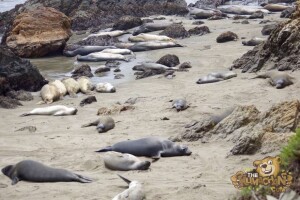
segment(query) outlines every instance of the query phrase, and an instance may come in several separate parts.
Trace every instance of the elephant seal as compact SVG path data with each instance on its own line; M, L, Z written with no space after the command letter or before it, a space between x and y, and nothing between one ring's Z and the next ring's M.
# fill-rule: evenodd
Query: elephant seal
M77 81L79 85L80 91L85 94L91 94L93 89L94 89L94 86L89 78L84 76L81 76Z
M91 34L87 37L82 40L85 40L91 37L96 36L105 36L116 37L126 34L131 33L127 31L117 30L116 30L114 31L101 32L97 33Z
M100 93L112 93L116 92L116 88L111 84L106 82L102 83L97 83L95 87L95 90Z
M114 49L106 49L100 52L103 53L108 53L115 54L130 55L128 54L134 55L134 54L131 50L127 49L121 49L118 48Z
M187 146L182 145L178 145L169 140L160 138L158 137L148 137L144 138L141 138L141 139L125 141L119 142L111 146L106 147L95 152L101 152L114 151L122 153L128 153L136 156L140 156L151 157L155 159L159 159L161 157L167 157L178 156L191 155L192 152L189 150Z
M65 96L67 92L67 90L64 84L59 80L56 80L54 81L49 84L54 85L57 87L60 94L60 96Z
M263 8L269 11L274 12L281 12L286 9L291 7L289 6L288 6L277 4L268 4L263 7Z
M146 33L156 31L163 30L167 28L169 26L173 24L174 23L168 22L162 22L158 23L146 23L142 25L133 31L132 35L135 36L141 33Z
M56 85L51 84L47 84L43 86L40 92L40 95L43 101L38 103L39 104L45 103L49 104L60 99L61 95L59 90L60 89L55 86Z
M63 54L68 57L71 57L79 55L83 56L86 55L91 54L89 53L99 52L105 49L112 49L117 47L114 46L82 46L72 51L64 51L64 53Z
M61 169L49 167L41 163L31 160L24 160L14 165L9 165L5 167L2 169L2 173L8 177L12 180L12 185L16 185L19 181L38 182L72 182L89 183L93 181L89 178L85 177L81 175L76 174L64 169Z
M97 126L96 129L97 129L98 133L103 133L108 131L114 128L115 127L115 123L113 119L113 118L106 116L105 117L101 117L95 121L90 123L85 124L81 126L82 128L92 126Z
M78 82L75 79L71 78L65 78L67 79L63 79L62 82L65 86L67 90L69 95L71 96L69 97L75 98L78 96L76 95L79 91L80 90L80 86Z
M146 42L138 42L128 48L134 52L145 51L161 49L166 48L179 47L183 47L183 46L174 42L165 42L153 41L150 41Z
M221 81L229 79L237 76L238 75L234 72L230 71L228 72L222 73L216 72L218 73L210 73L206 76L202 78L201 78L195 83L200 84L212 83Z
M106 168L113 170L125 171L134 170L146 170L150 167L151 163L152 162L146 161L141 161L140 159L133 155L129 154L124 154L116 152L106 152L104 156L104 163Z
M263 42L266 41L264 38L261 38L255 37L250 40L246 41L242 41L242 44L246 46L254 46L258 45Z
M129 61L129 59L124 56L120 54L108 53L98 52L94 52L96 53L92 53L85 56L77 56L77 60L80 61L85 61L96 62L112 60L118 60Z
M143 190L142 184L140 182L136 181L131 181L119 175L118 175L121 179L125 181L129 186L130 187L121 193L115 196L112 200L144 200L145 198L145 194Z
M140 34L135 36L131 36L127 39L131 42L138 42L155 41L170 41L174 42L174 39L171 38L167 36L163 36L159 35L149 34L142 33Z
M269 82L273 87L274 85L277 89L281 89L285 87L293 84L292 78L293 79L295 78L293 77L284 72L272 71L268 71L264 73L257 76L251 79L259 78L263 78L264 79L269 78Z
M174 108L178 111L176 112L182 111L188 108L190 106L188 105L186 100L181 98L182 99L178 99L172 100L172 108Z
M223 6L219 6L218 9L223 13L233 14L240 15L251 15L256 12L260 11L267 14L269 11L265 9L255 7L239 5L225 5Z
M51 106L40 108L36 108L29 112L30 113L25 113L20 116L38 115L46 115L61 116L70 115L74 115L76 114L78 110L76 108L70 107L71 108L61 105L54 105L56 106Z

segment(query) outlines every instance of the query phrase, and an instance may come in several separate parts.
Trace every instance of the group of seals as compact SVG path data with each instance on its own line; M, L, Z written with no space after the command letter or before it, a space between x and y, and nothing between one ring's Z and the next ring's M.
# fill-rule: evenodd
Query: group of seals
M41 163L31 160L25 160L13 165L9 165L5 167L2 169L2 173L8 177L12 180L12 185L16 185L19 181L38 182L70 182L91 183L92 179L73 173L64 169L61 169L49 167Z

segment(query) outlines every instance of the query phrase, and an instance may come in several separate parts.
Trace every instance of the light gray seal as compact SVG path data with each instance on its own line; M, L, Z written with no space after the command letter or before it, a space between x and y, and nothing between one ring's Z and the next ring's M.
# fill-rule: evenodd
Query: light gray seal
M8 177L12 180L12 185L16 185L19 181L38 182L72 182L89 183L93 181L89 178L73 173L64 169L61 169L49 167L41 163L31 160L25 160L13 165L9 165L5 167L2 169L2 173Z
M173 24L174 23L168 22L163 22L159 23L146 23L142 25L136 29L134 31L132 35L135 36L141 33L146 33L156 31L163 30L167 28L169 26Z
M221 72L214 73L210 73L206 76L199 79L196 83L199 84L204 84L217 82L229 79L237 76L238 75L234 72L230 71L231 72L219 73Z
M90 54L90 53L99 52L105 49L113 49L117 47L114 46L82 46L72 51L64 51L64 55L68 57L71 57L79 55L84 56Z
M21 116L24 117L22 116L39 115L48 115L59 116L72 115L76 115L76 114L78 110L76 108L63 106L64 105L54 105L56 106L51 106L39 108L36 108L31 111L27 113L22 114Z
M188 102L184 99L181 98L179 99L172 100L172 108L175 108L178 112L181 111L182 111L188 108L190 106L186 103Z
M269 82L271 85L276 87L277 89L281 89L285 87L293 84L293 83L292 79L295 79L289 75L288 74L284 72L273 71L269 71L252 78L253 79L258 78L262 78L264 79L269 78Z
M187 146L182 145L178 145L169 140L160 138L158 137L148 137L144 138L141 138L141 139L125 141L119 142L111 146L106 147L95 152L101 152L114 151L122 153L128 153L136 156L140 156L151 157L155 159L159 159L161 157L184 156L188 156L192 154L192 153L188 148Z
M121 54L106 53L98 52L94 52L96 53L91 53L85 56L79 56L78 54L77 59L79 61L97 62L113 60L118 60L129 61L129 59L125 57L125 56Z
M126 171L133 170L146 170L150 168L151 162L147 161L141 161L140 159L133 155L129 154L124 154L117 152L112 152L114 151L105 153L104 157L103 161L104 160L105 167L112 170Z
M242 41L242 44L246 46L255 46L260 44L265 41L267 41L263 38L259 38L255 37L256 38L253 38L247 41Z
M96 128L98 132L99 133L103 133L108 131L114 128L115 127L115 123L113 119L113 118L106 116L108 117L101 117L95 121L90 123L85 124L81 126L82 128L85 127L93 126L97 126Z
M131 181L119 175L118 175L121 179L125 181L129 186L130 187L121 193L115 196L112 200L143 200L146 198L145 195L142 184L140 182L136 181Z
M138 42L128 48L132 51L135 52L145 51L154 50L166 48L179 47L183 47L183 46L174 42L168 41L170 42L149 41L147 42Z

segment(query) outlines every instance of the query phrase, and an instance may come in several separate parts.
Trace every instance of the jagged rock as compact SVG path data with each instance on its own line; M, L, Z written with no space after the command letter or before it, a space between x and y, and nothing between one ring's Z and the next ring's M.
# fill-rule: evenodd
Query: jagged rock
M172 38L184 38L189 37L189 34L183 26L184 25L178 24L172 24L160 33L158 34L161 35L165 35Z
M226 31L228 32L225 32L218 36L216 40L218 44L219 43L222 43L230 41L233 41L238 39L238 36L234 33L230 31Z
M290 18L295 11L297 9L294 7L290 7L281 12L280 18Z
M110 71L110 68L106 66L101 66L103 67L99 67L98 70L97 68L95 72L96 74Z
M270 25L265 25L262 30L262 32L261 30L262 35L270 35L272 31L276 28L277 24L268 24Z
M41 57L51 53L63 52L62 51L65 45L71 35L71 21L67 16L53 8L40 7L20 14L16 16L10 31L5 35L5 44L17 55L21 57Z
M18 100L10 98L11 97L0 96L0 107L3 108L8 109L12 109L22 105Z
M249 19L263 19L264 17L264 16L263 12L259 11L258 11L254 13L250 16L249 15Z
M114 30L126 30L139 26L143 24L142 20L140 18L132 16L123 16L114 24L113 29Z
M157 63L170 67L174 67L179 64L180 64L180 62L178 56L172 54L169 54L165 55L159 59L156 63Z
M204 35L210 33L210 31L208 27L206 26L198 26L189 30L188 31L189 34L192 35L200 35L198 36Z
M78 78L82 76L90 77L94 77L93 76L90 66L86 64L83 64L83 65L76 67L72 73L72 77L74 78Z
M21 101L29 101L33 100L33 97L31 93L23 90L15 91L13 90L8 92L7 91L6 96L11 98L14 99Z

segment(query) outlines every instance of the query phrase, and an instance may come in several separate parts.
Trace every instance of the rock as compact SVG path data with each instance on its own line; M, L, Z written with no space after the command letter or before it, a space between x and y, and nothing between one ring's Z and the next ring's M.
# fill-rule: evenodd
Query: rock
M146 19L142 19L143 24L146 23L153 23L154 22L153 19L145 18Z
M31 64L29 60L22 59L18 57L11 51L7 47L0 46L0 95L4 95L11 90L16 90L14 91L22 90L34 92L40 90L42 86L48 83L42 76L37 68Z
M125 77L125 75L123 74L116 74L114 77L114 79L121 79Z
M219 43L222 43L230 41L233 41L238 39L238 36L234 33L230 31L226 31L228 32L225 32L218 36L216 40L218 44Z
M83 65L76 67L72 73L72 77L74 78L78 78L82 76L90 77L94 77L93 76L90 66L86 64L83 64Z
M12 90L8 92L7 91L6 96L11 98L14 99L21 101L29 101L33 100L33 97L31 93L23 90L16 91Z
M239 15L235 15L235 17L234 15L232 19L234 20L247 19L247 17L245 16Z
M83 46L114 46L115 44L120 42L117 37L113 37L106 35L104 36L92 36L84 40L82 40L74 44L70 44L72 45Z
M183 26L184 25L178 24L172 24L160 33L158 34L161 35L165 35L172 38L184 38L189 37L189 34Z
M191 24L194 25L201 25L205 23L205 22L198 20L199 21L195 21Z
M116 61L106 61L105 66L111 68L118 67L121 63L122 62Z
M142 20L140 18L132 16L123 16L114 24L113 29L114 30L126 30L139 26L143 24Z
M272 31L276 28L277 24L268 24L270 25L265 25L262 30L262 32L261 30L262 35L270 35Z
M37 132L35 131L38 129L34 126L26 126L24 127L23 127L15 131L15 132L22 131L27 131L31 133Z
M294 7L290 7L286 9L281 12L280 18L290 18L295 11L297 9Z
M191 64L189 63L191 62L186 62L182 63L179 67L180 71L181 70L189 68L192 68Z
M249 24L249 21L248 20L244 20L240 23L243 24Z
M267 20L263 20L258 23L260 24L266 24L271 22L273 21Z
M99 67L98 70L97 68L95 72L96 74L110 71L110 68L106 66L101 66L103 67Z
M89 96L85 98L80 102L80 106L82 107L88 104L90 104L94 102L97 102L97 100L95 96Z
M53 8L38 7L39 8L26 12L17 15L14 21L10 31L6 34L5 42L8 47L17 55L21 57L41 57L53 53L62 52L65 45L71 35L71 21L67 16Z
M249 15L249 19L263 19L264 17L264 16L263 12L259 11L258 11L254 13L250 16Z
M107 115L120 114L121 112L133 110L136 108L132 105L113 105L112 108L102 107L98 109L97 115Z
M218 8L216 7L225 3L225 1L223 0L198 0L198 1L194 3L193 7L200 8Z
M209 16L208 20L220 20L225 18L223 17L218 15L214 15L210 17Z
M114 72L121 72L120 68L117 68L112 71Z
M22 105L18 100L10 98L11 97L0 96L0 107L3 108L8 109L12 109Z
M189 30L188 31L189 34L192 35L200 35L198 36L204 35L210 33L210 31L208 27L206 26L198 26Z
M174 67L179 64L180 64L180 62L178 56L177 56L173 54L168 54L166 55L165 55L159 59L156 63L157 63L170 67Z

